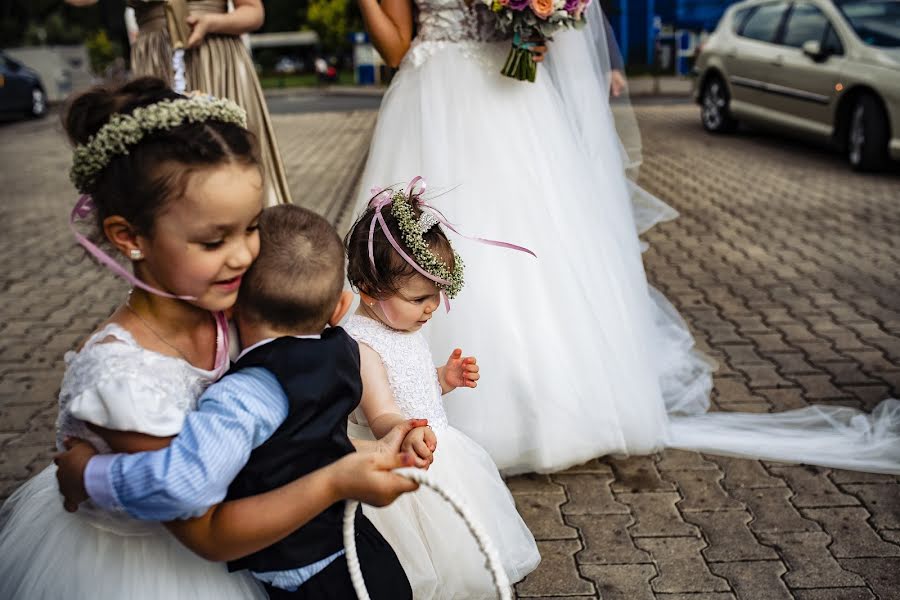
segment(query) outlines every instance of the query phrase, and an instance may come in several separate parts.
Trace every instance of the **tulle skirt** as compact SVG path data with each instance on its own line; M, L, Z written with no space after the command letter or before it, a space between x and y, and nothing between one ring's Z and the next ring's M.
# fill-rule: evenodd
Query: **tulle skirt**
M485 560L465 524L450 506L432 490L422 487L418 491L401 496L392 504L383 508L363 507L364 513L393 547L409 579L416 600L476 600L497 598L497 593L485 564ZM511 495L486 452L458 430L448 427L437 431L438 448L428 473L442 486L460 496L487 533L498 551L510 583L520 581L538 565L540 558L534 538L517 512ZM369 429L350 423L350 437L371 438Z
M456 391L445 400L451 423L484 447L503 472L554 471L605 454L651 453L662 445L667 424L667 406L694 413L707 409L713 364L693 349L694 341L682 320L662 296L648 288L636 230L673 215L665 204L648 202L636 216L611 118L605 121L608 130L597 134L593 159L583 151L552 81L540 68L535 84L514 81L499 74L509 43L424 44L413 47L384 98L362 183L357 209L363 209L371 186L405 182L418 174L430 184L425 196L465 233L512 242L532 249L538 257L453 238L466 266L466 285L448 314L437 315L424 329L436 357L447 356L456 346L477 357L483 373L477 389ZM598 101L597 111L609 111Z
M116 516L105 516L82 509L75 513L64 512L55 477L55 466L51 465L18 489L0 509L0 598L11 600L199 600L264 600L267 594L248 572L229 573L225 564L206 561L185 548L160 524L138 522Z
M456 346L477 357L483 374L476 390L458 390L445 400L450 422L483 446L503 472L554 471L606 454L647 454L664 447L878 472L900 473L900 400L886 400L870 414L841 407L821 406L774 414L708 413L714 363L695 349L692 334L671 304L647 283L638 233L675 216L673 210L629 181L602 74L595 73L587 58L591 50L582 32L570 31L553 36L550 65L540 67L535 84L514 81L499 74L509 43L415 42L384 98L358 197L358 211L365 207L371 186L403 183L420 174L430 183L426 197L465 233L512 242L532 248L537 257L453 238L466 266L466 285L448 315L438 315L423 329L435 357L447 356Z

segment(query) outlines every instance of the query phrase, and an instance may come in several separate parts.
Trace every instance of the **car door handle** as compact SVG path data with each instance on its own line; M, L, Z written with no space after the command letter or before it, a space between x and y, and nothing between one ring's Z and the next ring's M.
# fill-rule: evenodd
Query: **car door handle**
M783 58L782 56L778 56L771 60L769 64L773 66L780 67L784 66L783 65Z
M737 58L737 51L733 49L727 52L726 55L729 58Z

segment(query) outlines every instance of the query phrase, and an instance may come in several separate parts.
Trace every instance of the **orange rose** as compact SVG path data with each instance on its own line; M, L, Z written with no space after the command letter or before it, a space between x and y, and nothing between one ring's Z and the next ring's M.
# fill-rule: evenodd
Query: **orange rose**
M531 0L531 7L533 12L539 17L543 19L546 19L554 13L554 0Z

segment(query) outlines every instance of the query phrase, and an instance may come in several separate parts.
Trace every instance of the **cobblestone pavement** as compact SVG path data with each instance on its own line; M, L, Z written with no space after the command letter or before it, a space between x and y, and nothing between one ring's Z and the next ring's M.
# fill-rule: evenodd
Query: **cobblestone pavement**
M815 402L870 408L882 398L900 395L900 175L862 176L849 172L838 155L784 140L746 133L730 137L710 137L701 132L694 106L639 106L646 147L642 184L674 205L683 216L650 232L645 260L651 280L678 306L703 348L720 361L713 401L722 410L779 411ZM544 560L540 568L517 587L519 597L580 597L610 600L852 600L900 598L900 478L668 451L659 455L594 461L558 474L523 476L508 480L520 510L539 541ZM75 199L65 178L69 157L53 119L0 126L0 190L0 256L5 266L0 278L0 499L46 465L52 452L55 397L63 367L62 356L120 301L126 287L78 256L66 228L66 212ZM275 120L296 198L346 227L349 217L342 199L353 189L374 119L374 112L277 116Z

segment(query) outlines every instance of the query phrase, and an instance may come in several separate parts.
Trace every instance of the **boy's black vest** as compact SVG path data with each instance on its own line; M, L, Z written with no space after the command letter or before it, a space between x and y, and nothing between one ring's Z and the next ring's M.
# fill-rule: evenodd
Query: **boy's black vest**
M279 338L247 353L232 368L230 374L250 367L263 367L275 375L288 398L289 408L286 419L270 438L252 452L247 463L230 485L226 499L237 499L273 490L355 451L347 435L347 417L359 403L362 391L358 345L341 327L327 328L320 339ZM228 563L229 571L248 569L258 572L288 570L312 564L343 549L342 528L344 502L338 502L286 538L256 553Z

